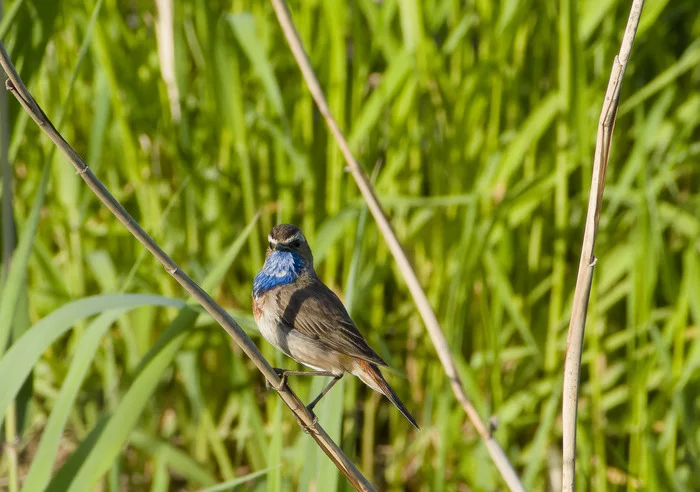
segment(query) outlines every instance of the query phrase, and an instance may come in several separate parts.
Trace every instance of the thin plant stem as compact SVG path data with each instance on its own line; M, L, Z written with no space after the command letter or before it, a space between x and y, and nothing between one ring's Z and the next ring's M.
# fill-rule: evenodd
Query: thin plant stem
M641 15L644 0L633 0L631 9L619 53L614 60L599 120L584 234L568 333L563 386L562 420L563 428L562 491L571 492L575 489L576 429L581 360L587 309L590 296L593 271L595 263L594 248L597 233L606 172L622 82Z
M227 312L220 306L173 261L141 227L96 177L78 154L56 129L34 99L17 73L3 44L0 42L0 63L7 74L6 88L11 92L40 128L66 156L81 177L98 198L144 247L162 264L165 269L222 327L241 348L273 387L280 386L280 379L253 342ZM373 491L373 486L334 442L318 422L314 414L307 410L305 406L289 387L285 385L277 392L284 402L296 416L303 429L307 431L353 486L356 490Z
M345 159L346 163L398 266L411 293L444 369L450 381L454 394L483 440L502 477L512 491L523 491L524 488L511 463L489 429L482 421L477 411L467 396L447 341L431 305L404 250L393 229L375 193L371 183L360 165L354 157L348 143L333 116L300 39L284 0L270 0L287 42L321 114L324 118Z

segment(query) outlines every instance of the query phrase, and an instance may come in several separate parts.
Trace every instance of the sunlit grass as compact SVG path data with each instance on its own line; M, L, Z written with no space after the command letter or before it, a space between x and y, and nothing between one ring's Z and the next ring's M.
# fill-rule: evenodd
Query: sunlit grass
M610 68L628 12L627 1L495 2L333 0L324 2L292 2L290 9L335 115L368 173L376 170L376 188L441 320L469 394L484 418L497 416L497 437L529 490L544 490L559 466L561 377L569 311L579 253L597 120ZM266 1L174 2L175 71L182 116L174 122L156 45L154 3L105 2L89 32L95 2L4 2L12 23L0 22L0 33L25 81L53 120L65 113L61 129L113 193L172 256L249 330L273 365L292 365L258 337L250 313L250 282L262 262L266 234L277 221L298 223L310 240L321 277L344 297L363 334L396 371L387 375L424 430L417 434L389 404L352 379L336 387L317 411L324 425L379 488L389 490L503 489L496 470L453 395L400 276L314 106ZM266 469L243 487L267 490L349 489L275 396L265 392L263 379L221 329L196 311L127 306L130 293L184 299L182 290L98 203L61 157L50 159L50 177L40 213L31 214L51 145L11 101L9 154L15 177L15 212L19 237L37 227L28 261L18 248L15 278L0 291L0 313L14 311L13 321L0 317L0 368L24 342L39 358L29 359L33 386L20 390L27 371L0 374L0 410L19 422L16 467L7 452L0 457L0 490L16 478L26 491L48 484L55 490L86 490L98 479L108 489L197 490ZM697 5L692 1L647 1L623 89L596 252L598 258L588 319L579 414L579 483L582 489L691 489L700 479L696 413L700 366L698 244L700 206L697 197L700 109ZM115 305L74 310L61 335L46 346L24 341L48 317L101 295L114 295ZM317 389L298 377L292 387L305 399ZM89 49L78 64L82 43Z

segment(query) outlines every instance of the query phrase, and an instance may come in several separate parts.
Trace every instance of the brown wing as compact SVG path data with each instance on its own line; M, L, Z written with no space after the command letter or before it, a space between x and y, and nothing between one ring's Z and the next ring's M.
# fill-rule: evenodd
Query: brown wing
M326 286L317 278L310 278L299 287L300 282L294 287L283 286L276 291L277 302L272 303L279 311L279 317L288 329L293 330L330 350L353 356L380 365L387 365L376 352L372 349L359 331L350 317L340 299Z

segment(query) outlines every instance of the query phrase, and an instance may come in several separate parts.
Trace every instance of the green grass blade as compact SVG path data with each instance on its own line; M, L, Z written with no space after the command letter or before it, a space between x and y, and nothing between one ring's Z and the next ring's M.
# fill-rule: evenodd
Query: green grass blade
M226 250L222 254L220 259L212 268L201 284L202 288L207 291L211 290L221 283L245 244L250 234L254 231L260 216L260 212L258 211L244 229L238 233L236 238Z
M6 35L9 28L12 24L24 2L24 0L17 0L13 2L9 10L3 14L2 18L0 22L0 40L6 39Z
M497 171L497 176L493 183L507 182L511 176L522 163L524 156L528 149L532 148L553 122L560 109L560 97L558 93L552 93L539 103L518 131L517 136L510 144L506 150ZM492 188L488 185L488 189Z
M45 489L45 492L65 492L70 484L72 479L85 461L90 456L93 449L105 428L108 420L107 416L102 416L87 436L81 443L77 450L74 451L60 469L56 472L51 481Z
M688 71L697 67L700 62L700 41L696 41L686 49L682 57L675 63L659 74L651 81L621 103L618 113L621 117L655 94L663 90L668 88L673 81Z
M41 208L43 204L47 185L50 174L50 166L45 166L38 191L35 197L31 212L21 234L9 268L7 279L0 289L0 354L4 353L7 346L17 306L26 281L27 267L39 221ZM0 408L6 408L0 404Z
M184 342L197 315L189 309L184 309L160 337L159 341L144 358L147 362L142 365L132 384L120 400L114 412L106 421L101 433L92 446L90 451L73 476L65 490L72 492L90 490L103 474L109 470L123 446L146 405L150 402L150 396L161 378L163 373L170 365Z
M414 56L410 50L405 50L393 58L380 84L363 106L361 113L355 119L352 128L348 136L348 143L352 149L356 149L362 140L370 136L373 128L377 125L381 113L401 89L409 73L414 67Z
M274 469L272 468L266 468L268 469L261 470L220 484L200 490L199 492L216 492L231 491L244 484L259 477L264 476Z
M241 14L231 14L227 15L227 19L237 40L260 78L267 96L271 104L275 111L281 118L285 119L285 114L283 101L280 88L275 77L273 69L269 59L267 55L264 51L262 42L256 30L256 20L250 13L243 13Z
M191 481L206 486L212 486L216 481L214 477L202 466L191 458L187 453L162 440L156 439L141 431L134 431L129 437L129 441L134 447L143 451L162 460L165 465Z
M38 490L43 490L48 484L68 417L74 406L75 400L101 342L104 335L117 318L129 308L106 311L90 324L81 338L57 400L54 402L51 414L42 432L42 437L28 473L23 484L23 490L27 491Z
M0 360L0 374L12 376L0 378L0 408L4 411L12 400L41 355L53 342L73 327L75 323L87 317L113 309L131 309L146 305L154 305L174 307L180 307L184 305L183 301L159 296L138 294L113 294L89 297L68 304L55 311L38 322L17 341Z

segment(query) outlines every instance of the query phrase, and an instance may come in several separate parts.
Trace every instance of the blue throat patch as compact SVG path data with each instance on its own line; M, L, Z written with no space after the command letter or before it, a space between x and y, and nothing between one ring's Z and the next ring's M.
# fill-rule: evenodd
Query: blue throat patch
M304 263L301 257L298 253L285 251L273 251L266 260L260 272L256 275L253 285L253 296L256 298L275 287L292 283L297 279L304 267Z

